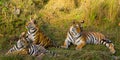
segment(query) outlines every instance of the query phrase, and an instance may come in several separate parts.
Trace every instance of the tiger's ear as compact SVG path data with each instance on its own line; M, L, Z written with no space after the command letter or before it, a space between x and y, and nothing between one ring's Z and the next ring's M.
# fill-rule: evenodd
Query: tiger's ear
M35 25L37 23L36 20L35 20L31 18L30 17L30 22L34 23Z
M76 24L76 21L74 20L73 19L72 24Z
M84 20L83 20L78 23L80 23L80 27L83 27Z

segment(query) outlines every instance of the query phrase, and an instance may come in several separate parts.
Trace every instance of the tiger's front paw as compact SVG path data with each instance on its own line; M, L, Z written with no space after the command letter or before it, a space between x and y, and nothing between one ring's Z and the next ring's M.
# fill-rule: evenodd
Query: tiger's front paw
M82 49L77 47L74 49L81 51Z
M117 52L113 49L114 50L110 50L111 53L114 54Z
M4 55L9 55L9 52L8 52Z
M67 48L69 47L64 46L61 46L61 48Z

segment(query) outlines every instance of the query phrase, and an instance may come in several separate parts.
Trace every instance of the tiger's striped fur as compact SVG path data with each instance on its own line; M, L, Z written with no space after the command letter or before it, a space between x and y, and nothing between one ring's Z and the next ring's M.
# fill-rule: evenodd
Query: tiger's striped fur
M53 56L55 56L57 54L52 51L47 50L43 47L39 45L30 44L29 47L24 48L16 52L14 52L18 55L25 55L38 56L42 54L49 54Z
M26 24L26 27L28 31L27 34L28 34L28 38L32 41L33 44L37 44L38 45L39 44L44 47L46 48L47 47L52 46L56 46L56 43L49 38L39 29L37 24L35 20L32 20Z
M14 54L14 52L21 50L29 45L27 45L28 42L22 37L25 37L25 32L22 32L22 33L19 38L19 39L16 44L17 45L15 45L6 53L7 54L5 55Z
M20 37L20 38L15 46L9 50L6 54L7 55L11 54L16 55L26 55L37 56L41 54L46 54L46 53L50 54L54 56L56 54L52 51L46 50L45 48L39 45L32 44L29 42L30 40L29 41L25 32L23 32Z
M71 44L69 43L74 43L72 44L77 45L76 50L80 50L81 49L87 44L100 44L107 45L105 46L109 48L111 53L114 54L115 52L114 46L112 42L110 41L112 40L107 39L102 33L96 32L87 32L83 31L81 24L85 22L73 22L73 24L70 28L67 34L67 38L65 39L64 44L64 45L60 47L65 48L69 48L67 47Z

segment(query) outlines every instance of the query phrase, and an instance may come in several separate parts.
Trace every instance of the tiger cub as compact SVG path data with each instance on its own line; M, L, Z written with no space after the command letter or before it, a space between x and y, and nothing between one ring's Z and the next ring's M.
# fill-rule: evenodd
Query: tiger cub
M35 20L30 20L27 24L26 22L26 27L28 31L27 30L28 37L33 44L37 44L38 45L39 44L44 47L47 48L45 47L53 46L57 47L56 43L49 38L39 29L37 24Z
M20 39L17 41L21 41L16 43L18 44L16 45L7 52L6 55L11 55L9 54L16 55L24 55L37 56L41 54L49 54L53 56L57 55L52 51L47 50L43 47L39 45L35 45L30 43L26 36L27 36L25 32L24 32L20 35Z
M6 54L6 55L13 54L15 54L13 53L23 49L24 48L28 46L28 41L27 41L22 37L25 37L25 32L22 32L20 36L18 41L17 41L16 45L15 45L11 48L9 50Z
M30 44L29 47L24 48L18 51L13 52L17 55L27 55L34 56L38 56L42 54L49 54L53 56L57 56L55 55L57 54L52 51L47 50L43 47L39 45Z
M69 48L67 47L71 44L69 43L74 43L72 44L77 45L76 50L80 50L87 44L102 44L109 48L111 53L114 54L115 52L114 46L112 42L101 33L97 32L87 32L83 31L82 27L83 29L82 25L84 22L85 21L79 22L74 21L72 25L67 33L67 37L64 42L64 45L60 47L65 48Z

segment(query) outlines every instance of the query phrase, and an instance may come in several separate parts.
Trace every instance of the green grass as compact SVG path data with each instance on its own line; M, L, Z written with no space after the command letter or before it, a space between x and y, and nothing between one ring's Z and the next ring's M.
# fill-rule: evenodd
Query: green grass
M43 60L85 60L113 60L114 56L120 57L120 51L119 53L120 47L120 38L119 40L120 34L120 26L118 26L118 23L120 23L120 10L119 1L117 0L90 0L92 1L86 0L44 0L4 0L0 0L0 42L0 60L37 60L36 57L26 56L7 56L3 55L17 42L14 39L18 37L19 37L20 33L24 31L26 31L25 24L28 20L29 22L29 18L32 17L37 20L39 27L45 34L60 45L62 45L66 37L67 32L70 26L71 26L71 22L75 19L78 21L85 20L85 24L83 24L84 30L87 31L95 31L100 32L107 36L114 44L115 45L116 53L115 55L111 55L109 52L108 48L102 45L86 45L81 51L77 51L75 50L75 46L72 45L69 49L51 48L48 50L54 51L61 55L58 57L52 57L48 55L43 56ZM14 14L14 7L16 7L20 9L21 11L20 15L18 16ZM12 44L9 43L11 42Z
M1 60L35 60L35 57L29 56L24 56L16 55L13 55L9 56L0 56ZM23 59L23 57L24 57L24 58ZM29 57L29 58L28 59L28 57Z

